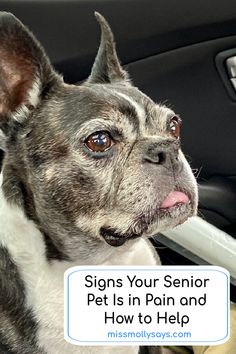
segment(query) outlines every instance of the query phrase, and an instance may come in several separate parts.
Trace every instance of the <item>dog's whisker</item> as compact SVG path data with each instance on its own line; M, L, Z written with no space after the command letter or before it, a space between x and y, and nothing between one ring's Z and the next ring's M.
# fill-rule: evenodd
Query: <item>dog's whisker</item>
M198 209L197 215L203 219L206 220L206 218L204 214L203 214L201 210Z
M193 172L196 178L197 179L201 173L203 167L201 165L201 167L197 169L193 169Z

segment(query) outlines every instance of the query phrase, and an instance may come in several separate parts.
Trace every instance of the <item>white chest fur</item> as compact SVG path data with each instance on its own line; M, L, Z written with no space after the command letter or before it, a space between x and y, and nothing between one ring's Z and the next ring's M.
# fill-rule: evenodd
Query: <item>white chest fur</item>
M45 255L45 246L42 234L39 232L34 223L26 219L23 213L19 208L10 205L6 202L1 193L0 198L0 244L7 248L13 260L17 266L25 285L27 306L32 310L39 324L37 337L39 346L43 348L47 354L104 354L108 353L127 354L135 354L139 351L137 347L95 347L78 347L67 343L64 339L63 320L64 314L63 293L63 276L66 269L72 266L79 265L79 261L74 264L67 262L59 262L55 261L49 264ZM133 245L131 249L126 250L124 254L112 257L112 262L107 261L105 264L146 265L157 264L158 260L146 241L141 239Z

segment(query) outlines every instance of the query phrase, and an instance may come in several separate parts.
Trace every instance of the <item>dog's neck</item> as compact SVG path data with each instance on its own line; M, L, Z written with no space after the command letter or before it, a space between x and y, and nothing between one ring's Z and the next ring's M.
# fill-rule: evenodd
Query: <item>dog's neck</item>
M30 233L35 237L36 244L40 241L40 248L37 244L31 256L35 258L34 252L37 252L38 246L41 250L41 254L47 263L58 262L66 263L68 268L72 264L82 265L103 264L114 258L120 259L121 256L127 252L132 252L132 248L134 241L117 249L110 246L101 241L94 243L87 242L87 236L82 233L78 235L81 246L81 253L77 259L71 260L67 254L63 251L63 247L58 247L53 243L52 238L43 227L38 219L35 208L33 195L29 185L16 175L10 166L4 166L3 172L0 176L0 215L0 228L2 232L0 236L0 243L3 232L3 244L7 244L15 241L10 240L9 235L14 234L18 235L17 242L19 248L19 252L27 251L27 238ZM22 224L24 230L22 233Z
M2 178L3 176L2 191L3 196L9 204L17 207L21 209L26 218L33 221L37 226L44 238L45 243L46 247L46 256L49 261L53 259L58 260L68 260L68 257L61 251L58 248L52 241L50 237L39 222L35 208L34 199L30 186L26 181L24 177L22 172L18 171L11 165L5 165L3 169Z

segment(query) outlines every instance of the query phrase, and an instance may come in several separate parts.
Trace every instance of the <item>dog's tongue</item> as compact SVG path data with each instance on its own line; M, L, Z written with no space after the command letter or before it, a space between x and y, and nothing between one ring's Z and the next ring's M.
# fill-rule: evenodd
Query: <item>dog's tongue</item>
M189 198L185 193L178 191L173 191L169 193L169 194L164 200L161 205L160 208L170 208L179 203L184 204L188 204L189 202Z

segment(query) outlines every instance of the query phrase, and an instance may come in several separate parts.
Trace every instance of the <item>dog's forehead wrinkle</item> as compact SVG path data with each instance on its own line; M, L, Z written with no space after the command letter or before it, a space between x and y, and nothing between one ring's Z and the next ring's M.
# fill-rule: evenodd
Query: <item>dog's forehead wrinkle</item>
M166 130L166 123L170 116L175 116L174 112L163 104L156 103L149 97L137 88L136 87L121 85L113 85L112 88L117 95L123 98L123 102L128 101L132 107L133 106L137 114L137 118L139 126L139 132L141 136L155 135L156 132L161 133Z
M135 130L139 129L138 128L138 122L136 109L130 100L124 99L124 97L119 97L117 89L117 86L119 89L120 85L119 84L115 85L100 84L96 84L89 88L96 91L97 99L98 97L101 99L104 107L107 103L110 109L118 113L118 116L120 112L122 116L132 124Z
M81 87L65 85L59 93L53 98L52 102L47 104L42 112L48 114L45 129L49 123L50 127L58 128L58 127L75 140L77 136L82 136L84 131L88 130L92 133L94 129L98 131L107 128L108 130L113 126L119 130L127 133L133 135L137 129L136 118L132 116L132 108L129 103L123 104L122 100L114 93L114 90L104 88L102 84L96 84L95 87L89 86L81 86Z
M143 125L145 118L145 112L142 106L138 104L138 103L129 96L121 92L117 91L116 94L118 95L128 102L134 109L136 113L138 122L139 122L139 130L142 130Z
M170 109L165 106L157 104L153 105L149 105L147 108L146 123L146 129L145 134L146 136L161 135L166 133L167 131L167 123L169 119L175 115L175 113Z

